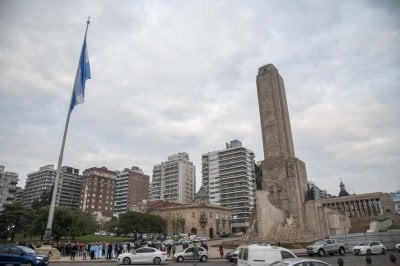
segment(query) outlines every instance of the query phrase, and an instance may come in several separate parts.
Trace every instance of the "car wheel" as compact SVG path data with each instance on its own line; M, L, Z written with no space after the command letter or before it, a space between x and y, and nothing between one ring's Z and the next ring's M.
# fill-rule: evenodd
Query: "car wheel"
M206 262L207 260L207 256L201 256L200 261L201 262Z
M345 249L344 248L340 248L339 251L339 253L342 257L345 253Z
M128 265L131 264L131 261L129 257L127 257L123 258L123 261L122 261L124 265Z
M183 262L184 260L185 259L181 256L180 256L177 258L177 262Z
M325 255L325 251L322 249L321 248L318 252L318 255L321 257Z
M371 250L369 248L367 251L367 255L371 255Z
M386 254L386 251L383 247L382 250L382 255Z
M161 263L161 259L157 257L153 259L153 263L156 265L159 265Z

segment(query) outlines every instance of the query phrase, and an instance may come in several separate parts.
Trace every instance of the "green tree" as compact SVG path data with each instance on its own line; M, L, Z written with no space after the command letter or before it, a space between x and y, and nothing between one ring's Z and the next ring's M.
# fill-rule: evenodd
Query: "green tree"
M113 232L119 235L118 220L118 218L113 216L110 221L105 222L101 229L102 229L108 232Z
M130 233L136 232L145 233L161 233L165 232L166 226L166 222L160 217L155 215L149 214L145 214L137 212L129 212L120 215L118 223L118 227L120 232L125 234Z
M3 210L0 215L0 238L7 239L7 236L11 238L12 243L14 239L16 233L24 233L24 235L31 231L32 222L32 218L35 214L35 212L29 208L25 208L19 204L5 204Z
M64 236L71 236L73 240L75 236L85 235L91 233L95 227L95 223L92 217L77 210L71 210L61 206L55 208L53 224L52 229L52 234L54 241L58 241ZM39 234L43 237L44 232L46 228L49 210L49 206L47 206L40 209L34 222L33 231L37 234Z

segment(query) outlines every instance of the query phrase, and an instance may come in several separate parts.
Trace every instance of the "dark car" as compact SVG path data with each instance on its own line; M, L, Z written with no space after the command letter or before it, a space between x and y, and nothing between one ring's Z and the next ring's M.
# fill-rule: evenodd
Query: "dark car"
M225 258L226 259L230 261L231 262L237 262L238 255L239 253L239 249L236 249L230 252L226 253Z
M44 255L38 253L32 249L25 246L14 245L10 246L6 245L0 245L0 259L1 265L5 264L18 265L22 264L26 264L34 266L44 266L49 264L49 260L48 256Z

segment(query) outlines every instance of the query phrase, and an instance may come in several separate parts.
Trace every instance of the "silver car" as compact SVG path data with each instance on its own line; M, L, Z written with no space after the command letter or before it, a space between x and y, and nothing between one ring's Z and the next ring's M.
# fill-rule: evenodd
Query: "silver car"
M353 255L362 255L381 254L386 254L386 248L381 242L377 241L366 241L368 242L364 242L352 248Z
M199 251L198 257L195 257L193 253L193 247L188 247L181 252L175 253L174 256L174 260L176 260L178 262L182 262L185 260L200 260L198 261L203 262L207 261L208 257L208 253L206 249L202 247L198 247Z
M332 266L332 265L320 260L313 259L309 258L287 258L289 259L284 259L280 261L275 262L269 265L272 266L295 266L299 265L316 266Z

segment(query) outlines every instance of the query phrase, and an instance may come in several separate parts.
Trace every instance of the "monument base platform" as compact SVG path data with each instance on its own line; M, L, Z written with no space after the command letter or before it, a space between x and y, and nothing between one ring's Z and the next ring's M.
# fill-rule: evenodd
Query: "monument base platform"
M49 256L49 260L60 260L61 258L61 253L55 248L49 245L44 245L35 249L38 253Z

